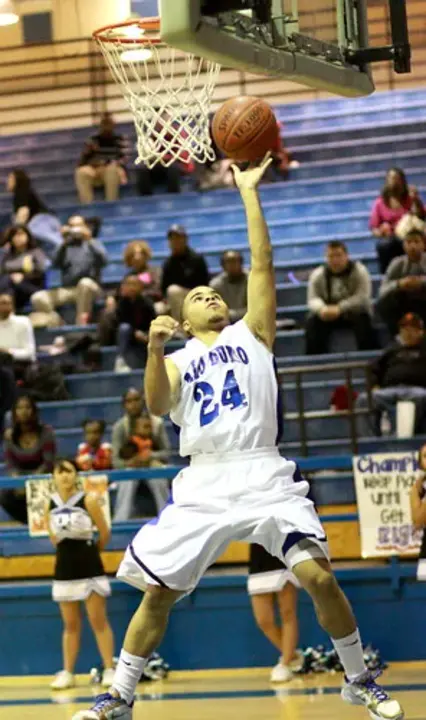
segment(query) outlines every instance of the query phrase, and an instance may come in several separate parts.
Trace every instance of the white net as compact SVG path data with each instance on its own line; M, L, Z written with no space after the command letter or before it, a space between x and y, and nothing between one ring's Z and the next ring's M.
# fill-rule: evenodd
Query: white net
M209 111L220 68L218 64L181 52L158 41L158 31L150 38L148 33L136 23L124 28L113 28L94 35L133 115L137 134L137 163L143 163L150 168L159 163L167 167L178 160L187 164L194 160L201 163L215 159L210 132Z

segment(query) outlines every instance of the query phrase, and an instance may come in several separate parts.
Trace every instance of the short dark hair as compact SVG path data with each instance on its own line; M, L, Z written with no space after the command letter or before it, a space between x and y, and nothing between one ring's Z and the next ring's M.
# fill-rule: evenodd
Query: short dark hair
M220 261L222 267L224 267L224 263L226 259L227 255L232 254L237 255L242 265L244 261L242 253L240 251L231 249L226 249L228 250L223 251Z
M412 237L420 237L424 242L426 238L424 231L423 233L421 229L411 228L406 234L404 238L404 241L409 238Z
M122 398L122 403L124 404L127 400L129 394L135 392L139 394L143 402L143 400L144 400L142 391L135 387L130 387L123 393Z
M61 457L60 457L55 460L53 467L53 473L57 470L62 470L66 469L64 464L71 465L74 469L75 471L78 475L79 470L74 459L73 458Z
M88 424L98 424L102 433L105 431L106 425L105 421L100 419L92 419L88 418L87 420L86 418L82 424L82 428L85 430Z
M348 250L346 245L343 241L337 240L331 240L333 241L329 241L327 245L327 249L334 250L340 249L344 251L347 255L348 254Z

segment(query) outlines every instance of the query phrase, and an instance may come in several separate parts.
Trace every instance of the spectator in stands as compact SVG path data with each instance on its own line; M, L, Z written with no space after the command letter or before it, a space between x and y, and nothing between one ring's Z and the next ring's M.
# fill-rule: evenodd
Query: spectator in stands
M34 239L28 228L22 225L11 227L6 233L5 238L6 249L0 260L0 292L10 293L14 299L15 307L19 312L27 304L33 294L45 286L45 272L48 262L46 257L41 249L37 247Z
M247 288L248 276L243 267L243 259L242 254L238 251L228 250L223 253L221 259L221 265L224 271L211 280L210 285L213 288L219 293L227 305L230 311L230 321L234 322L241 319L245 314L247 310Z
M104 420L94 420L88 419L83 423L84 437L84 442L79 445L75 461L78 469L82 471L100 471L112 469L112 448L110 443L102 441L106 426Z
M80 202L84 204L91 204L94 199L94 187L104 186L106 200L113 201L118 199L120 185L126 184L127 178L125 166L127 145L126 139L122 135L115 133L115 124L110 114L105 113L101 119L99 132L91 137L85 144L79 165L75 172L75 180Z
M404 242L405 255L394 259L389 266L381 284L377 308L388 327L393 336L396 333L400 317L408 312L418 313L426 321L426 254L424 248L424 236L419 230L413 230L406 235Z
M52 213L34 190L28 174L23 169L15 169L9 174L7 182L7 190L13 194L13 211L12 220L13 224L27 226L37 242L50 258L52 257L61 242L60 222L56 216Z
M32 398L24 395L18 398L12 410L12 426L4 432L4 454L8 474L12 476L49 473L52 471L56 450L56 445L54 433L51 427L43 424L40 420L37 406ZM27 523L27 515L25 493L23 489L0 491L0 503L7 512L16 520L22 523Z
M403 254L403 249L401 241L395 234L396 226L403 216L410 211L414 200L421 203L415 188L409 188L404 171L399 168L391 168L387 173L384 187L380 196L375 200L371 213L369 225L375 236L379 239L376 245L381 273L385 273L388 266L393 259Z
M158 315L165 313L165 302L164 304L161 288L161 268L149 264L152 257L152 251L150 246L145 240L134 240L127 245L124 252L124 261L126 265L130 270L130 274L137 274L140 280L143 284L143 294L151 299Z
M414 196L413 199L410 211L403 216L396 225L395 232L396 237L400 239L403 243L407 234L413 230L418 230L424 235L426 235L426 213L425 208L421 200L418 196Z
M5 416L7 412L11 409L15 400L16 392L16 386L13 368L4 365L0 365L0 436L3 437Z
M308 305L310 313L306 323L306 351L307 355L327 353L331 333L336 329L349 326L354 332L359 350L368 350L377 347L377 336L372 322L371 291L371 279L367 269L362 263L350 259L345 244L339 241L330 241L327 246L326 263L313 271L309 277L308 292Z
M31 323L28 317L15 315L14 310L13 299L11 295L3 292L0 296L0 364L12 368L15 372L17 378L21 377L26 368L36 360L36 347L34 333Z
M205 258L190 248L188 244L188 238L185 228L180 225L172 225L168 232L168 238L171 254L163 264L162 277L162 292L168 303L172 317L180 323L181 317L181 312L184 300L188 292L195 287L209 285L209 274Z
M416 405L416 432L426 430L426 337L423 320L419 315L408 313L399 321L399 335L383 353L370 365L370 383L372 390L373 407L376 412L374 419L374 433L379 434L380 421L382 413L386 412L394 426L395 408L399 401L413 401ZM357 407L367 407L367 395L363 392L358 398ZM366 424L362 434L370 434Z
M132 369L143 368L146 363L147 353L148 333L151 322L156 316L154 306L150 299L144 296L142 283L137 275L129 275L123 281L121 285L117 307L118 335L117 341L118 349L118 354L115 367L116 372L126 372Z
M123 460L120 456L121 450L125 444L134 434L135 423L137 419L147 414L142 393L135 388L131 388L123 395L123 403L126 414L112 426L112 436L113 465L115 469L132 468L132 469L144 467L144 461L136 456L128 460ZM117 494L114 520L118 521L130 519L135 497L137 493L139 482L137 481L120 482ZM170 444L163 418L150 416L152 425L152 434L153 444L157 449L152 451L152 459L168 463L170 452ZM149 480L146 483L154 498L158 511L161 510L168 498L169 492L169 485L167 481Z
M55 308L71 303L76 304L76 323L83 325L87 323L92 315L94 300L102 294L100 283L101 270L107 263L107 254L101 242L92 238L91 232L86 223L84 218L78 215L70 216L67 224L62 229L63 241L54 258L53 265L61 271L61 287L37 292L32 297L32 304L34 312L32 316L33 324L37 326L55 326L63 323L59 315L55 312Z

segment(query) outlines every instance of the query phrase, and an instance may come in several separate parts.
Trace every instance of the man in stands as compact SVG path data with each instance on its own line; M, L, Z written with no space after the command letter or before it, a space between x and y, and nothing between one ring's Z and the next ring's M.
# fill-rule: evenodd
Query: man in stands
M53 266L61 271L61 287L37 292L32 295L31 300L34 312L31 317L34 326L42 327L60 325L63 321L54 309L69 303L76 304L76 322L83 325L88 323L93 310L94 300L101 295L100 278L101 270L107 263L107 254L101 242L92 238L91 232L84 218L78 215L70 216L67 224L62 229L63 243L58 249L53 261Z
M163 264L162 277L162 292L168 303L172 317L180 323L181 317L181 311L184 300L189 290L201 285L205 286L209 285L209 274L206 262L203 256L190 248L188 244L188 238L185 228L180 225L172 225L168 232L168 238L171 254Z
M393 336L398 328L398 322L401 317L408 312L417 313L426 322L426 254L424 250L425 237L421 231L414 229L406 235L403 243L405 254L394 259L388 267L379 291L378 310Z
M229 312L231 322L235 322L243 317L247 311L247 286L248 276L243 267L243 258L240 252L229 250L223 253L221 260L223 272L218 275L211 280L210 286L218 292L229 308Z
M402 317L399 323L399 334L395 340L370 366L370 380L373 404L376 413L374 431L377 435L382 413L386 412L392 422L395 415L395 407L399 401L413 401L416 406L416 432L424 432L426 428L425 422L426 418L426 337L423 320L419 315L408 313ZM364 392L358 399L357 407L367 407L367 397ZM370 429L366 424L361 434L368 435Z
M306 353L310 355L327 353L329 349L329 340L332 332L336 329L348 327L353 330L359 350L368 350L377 347L376 333L372 323L371 288L371 279L367 268L361 263L350 259L345 243L338 241L330 241L327 247L325 264L315 269L309 277L308 292L308 305L310 313L306 323Z
M127 142L123 136L115 133L115 126L111 115L105 113L101 120L99 132L91 137L85 144L80 160L79 166L75 172L75 180L80 202L84 204L92 203L94 199L94 186L104 186L106 200L113 201L118 199L120 185L125 184L127 180L125 167Z
M5 293L0 295L0 364L5 365L9 367L22 368L35 361L36 357L36 347L33 329L30 321L28 317L14 315L13 297L9 294Z
M118 325L118 336L117 340L118 354L115 365L115 372L124 372L145 367L147 355L148 332L151 322L157 317L152 301L143 294L143 284L135 273L126 277L121 284L116 313Z

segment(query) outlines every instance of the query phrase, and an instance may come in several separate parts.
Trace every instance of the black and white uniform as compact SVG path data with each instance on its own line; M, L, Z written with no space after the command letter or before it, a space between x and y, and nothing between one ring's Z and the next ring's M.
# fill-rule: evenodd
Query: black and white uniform
M426 527L423 531L422 541L418 560L417 571L417 581L426 581ZM422 502L426 502L426 480L424 479L423 484ZM425 474L423 471L419 471L422 475L425 479Z
M280 592L288 582L292 584L297 588L301 587L297 578L286 566L279 558L273 556L269 553L261 546L257 544L250 544L249 574L247 585L248 593L251 595Z
M57 492L52 496L50 504L49 520L51 531L58 539L55 569L52 591L53 598L55 602L74 601L85 601L93 592L105 597L111 594L110 584L105 574L98 547L94 539L94 532L92 520L85 506L85 492L79 491L64 503Z

